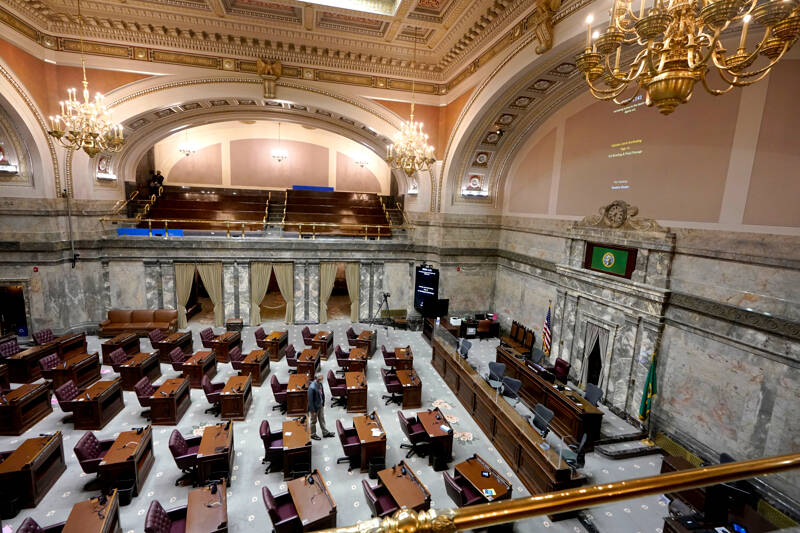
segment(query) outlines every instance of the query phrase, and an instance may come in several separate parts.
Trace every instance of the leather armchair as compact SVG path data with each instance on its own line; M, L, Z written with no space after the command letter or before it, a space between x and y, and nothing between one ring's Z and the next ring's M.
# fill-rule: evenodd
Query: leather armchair
M349 327L346 331L346 335L349 347L350 346L356 346L356 340L358 336L354 331L352 327Z
M349 353L342 350L341 346L337 344L335 350L335 355L337 363L340 369L336 371L336 373L343 374L349 370L350 361L349 358Z
M168 446L175 462L178 467L185 475L180 478L176 481L176 486L192 483L193 487L196 483L197 454L202 437L200 436L193 436L186 438L180 434L179 430L173 430L170 436Z
M16 338L11 340L4 343L0 344L0 360L14 355L21 351L18 344L17 340Z
M65 522L43 527L38 524L33 518L27 517L16 530L17 533L61 533L65 525Z
M54 392L60 407L63 412L68 413L73 411L76 403L72 401L82 393L71 379L56 389Z
M153 348L155 349L158 343L162 341L166 338L165 334L159 329L155 329L148 333L148 337L150 341Z
M302 531L302 524L290 494L286 491L273 496L268 487L264 486L262 489L262 498L276 533L294 533Z
M453 478L446 470L443 475L446 491L450 498L455 502L458 507L462 507L479 503L483 503L485 501L482 495L465 479L458 473Z
M404 415L401 410L397 412L401 428L411 444L401 444L401 448L410 449L406 456L407 458L416 454L422 457L427 455L423 447L429 444L427 437L428 435L424 428L417 418L409 418Z
M208 348L213 348L212 342L216 337L214 333L212 328L205 328L199 332L203 347Z
M34 340L36 344L42 346L51 343L56 339L51 329L47 328L34 333L33 334Z
M302 335L304 342L305 346L311 346L314 335L307 326L304 326L302 330Z
M342 424L341 420L336 419L336 430L345 456L337 459L337 464L344 462L349 462L349 471L356 467L360 463L361 444L355 428L345 429Z
M255 330L254 334L256 343L260 348L264 349L266 348L266 344L265 340L267 335L263 327L260 327Z
M402 403L402 386L395 373L383 368L381 370L381 375L388 393L388 395L382 395L382 399L386 399L385 404L395 403L399 405Z
M553 368L553 372L557 380L561 381L562 383L566 383L568 379L569 373L571 366L568 362L558 357Z
M62 363L62 361L57 354L51 354L41 358L38 362L42 376L46 379L51 380L53 379L53 374L52 370L60 364Z
M151 503L146 516L144 529L145 533L176 533L185 532L186 528L186 506L180 507L167 511L162 507L158 501L154 500Z
M331 395L331 407L345 405L347 400L347 390L345 378L336 378L334 372L330 369L327 375L327 379Z
M212 383L208 377L205 374L202 378L201 383L205 396L211 406L204 411L206 413L220 414L221 404L220 391L225 387L225 383Z
M156 389L150 382L147 377L143 377L133 386L140 406L144 408L149 408L151 404L151 396L155 393ZM150 410L146 410L141 413L146 419L150 419Z
M242 362L245 356L242 352L241 345L237 345L229 351L229 356L232 367L235 370L241 370L242 366Z
M397 359L393 352L389 352L384 345L381 345L381 350L384 361L387 367L395 368L397 364Z
M379 484L374 487L371 486L367 480L362 480L362 487L368 504L374 516L381 518L392 514L400 508L385 486Z
M73 449L76 456L84 473L89 474L97 472L99 464L114 442L114 439L102 440L98 440L91 431L87 431L78 441Z
M122 348L118 348L113 350L109 356L110 362L111 360L111 365L115 372L119 372L119 367L130 359L130 357Z
M288 383L280 383L274 373L270 379L270 384L276 404L272 409L280 409L283 415L286 411L286 401L287 403L286 392Z
M260 435L264 448L264 457L262 464L267 463L266 474L281 468L283 461L283 436L282 431L278 431L274 432L270 430L269 421L263 420L260 426Z
M169 355L173 369L178 372L182 372L183 368L183 364L189 357L189 355L183 352L180 347L175 347L169 354Z
M291 343L287 348L285 354L287 364L289 367L289 373L295 373L297 366L297 354L294 347Z

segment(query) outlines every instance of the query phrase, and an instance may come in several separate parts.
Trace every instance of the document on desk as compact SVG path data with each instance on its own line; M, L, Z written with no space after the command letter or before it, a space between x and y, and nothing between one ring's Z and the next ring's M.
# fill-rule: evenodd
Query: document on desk
M380 429L374 428L370 431L372 431L372 436L374 437L378 437L382 435L383 433Z

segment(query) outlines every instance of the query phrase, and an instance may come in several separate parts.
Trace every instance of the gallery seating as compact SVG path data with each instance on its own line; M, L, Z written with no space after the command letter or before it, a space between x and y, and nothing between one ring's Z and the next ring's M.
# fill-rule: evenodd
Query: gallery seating
M186 518L187 506L182 506L166 512L157 500L153 500L151 503L146 515L144 529L145 533L175 533L184 532L186 528Z
M397 511L399 507L385 486L381 484L372 487L367 480L362 480L362 487L368 504L372 512L373 516L381 518L392 514Z
M274 470L277 471L282 467L283 457L283 435L282 431L271 431L268 420L262 420L259 432L264 448L264 458L261 464L267 464L265 472L267 474Z
M271 492L265 485L262 489L262 498L274 528L275 533L295 533L303 530L302 525L298 513L291 496L287 490L274 496Z
M355 428L345 429L341 421L337 418L336 423L337 434L339 438L345 456L337 459L337 464L344 462L349 462L349 471L360 463L361 443Z
M287 190L284 218L284 231L299 232L301 222L304 226L303 232L312 232L312 223L329 223L345 225L350 227L334 226L317 226L314 232L341 235L391 237L391 229L379 197L373 193L358 193L330 191ZM365 233L364 225L372 226L367 228Z
M156 220L187 220L187 222L169 222L169 229L216 231L222 230L241 231L241 223L245 223L246 231L263 230L268 191L254 190L214 188L213 192L191 189L187 190L182 187L164 186L162 193L148 213L148 218ZM142 223L140 227L146 228L148 224ZM152 222L153 228L158 227L156 222ZM225 221L231 221L230 225Z
M73 449L75 454L84 473L88 474L97 473L99 465L103 458L115 441L116 439L98 440L91 431L87 431L78 441Z
M61 533L65 525L65 522L59 523L44 527L40 526L32 517L26 517L25 519L16 530L17 533Z
M327 380L331 396L331 407L346 405L347 399L347 388L345 378L337 378L332 370L329 370L327 376Z
M99 337L113 337L121 333L135 333L141 337L147 336L152 331L158 329L167 335L177 330L177 311L169 309L143 310L132 310L110 309L107 314L107 319L99 324Z
M71 379L59 387L55 389L54 393L58 402L59 406L64 413L71 413L74 409L77 402L73 401L82 392Z
M429 444L427 432L417 417L409 418L404 415L402 411L398 410L397 413L401 428L411 444L400 444L401 448L410 449L405 458L411 457L414 455L418 455L422 457L426 455L426 448Z
M205 395L206 399L211 406L205 410L205 413L211 413L215 415L219 414L221 409L220 401L221 403L220 391L225 387L225 383L212 383L206 374L202 376L201 385Z
M273 374L270 379L270 384L276 404L272 409L280 409L283 415L286 411L287 394L286 392L288 383L280 383L277 377Z
M442 472L445 485L446 492L458 507L462 507L471 505L482 502L485 498L473 487L471 483L456 471L455 477L451 476L447 471Z
M170 436L168 446L175 462L177 466L184 474L175 482L175 486L191 484L194 485L196 481L196 471L198 462L197 455L202 436L195 436L185 437L177 430L173 430Z

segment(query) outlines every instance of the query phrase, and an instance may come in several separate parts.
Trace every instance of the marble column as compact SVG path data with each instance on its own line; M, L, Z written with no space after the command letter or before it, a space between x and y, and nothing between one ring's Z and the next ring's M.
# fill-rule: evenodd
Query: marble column
M660 325L642 321L639 326L639 338L638 349L631 354L630 373L629 382L631 385L627 395L628 399L627 408L628 415L634 418L637 417L646 379L648 374L651 357L658 344L660 336Z
M109 269L109 262L110 261L106 260L101 261L103 284L104 288L103 295L104 295L103 302L104 310L108 311L111 307L111 287Z
M371 318L370 305L370 299L372 279L372 263L362 262L359 267L359 320L362 322L366 322Z
M171 261L163 261L160 263L161 269L161 302L159 307L169 309L176 309L175 271L174 263Z
M551 316L551 359L554 361L556 357L561 357L561 341L563 338L564 307L566 298L566 292L562 289L558 288L556 291L556 299L553 306L553 312Z
M162 274L160 266L157 262L144 261L145 281L145 301L148 309L162 308L163 303L161 282Z
M372 294L370 306L370 315L373 315L379 307L382 301L382 296L384 289L384 263L372 263Z
M307 321L306 304L306 263L296 262L294 264L294 278L293 282L294 300L295 309L294 314L294 318L295 322L303 322Z
M564 313L562 317L563 326L561 332L563 337L559 342L559 357L571 363L573 358L573 347L576 325L578 301L578 296L567 292L564 307Z
M250 268L248 263L237 263L236 267L238 279L238 305L237 316L242 318L246 324L249 324L250 310Z
M307 305L307 321L314 323L319 323L319 309L320 287L320 263L308 263L306 270L306 283Z
M636 344L638 327L638 321L633 317L626 316L623 326L618 330L613 357L613 361L605 394L606 401L614 407L622 411L626 411L631 384L631 369L633 362L634 349Z
M236 265L232 262L223 262L223 281L222 285L224 308L224 316L223 320L232 317L236 317L236 308L237 304L236 300L237 294Z

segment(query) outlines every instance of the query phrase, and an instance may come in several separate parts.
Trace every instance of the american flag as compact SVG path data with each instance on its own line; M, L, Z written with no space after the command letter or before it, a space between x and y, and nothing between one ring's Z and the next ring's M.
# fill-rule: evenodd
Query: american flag
M550 355L551 345L551 308L549 304L547 313L542 329L542 350L545 354Z

